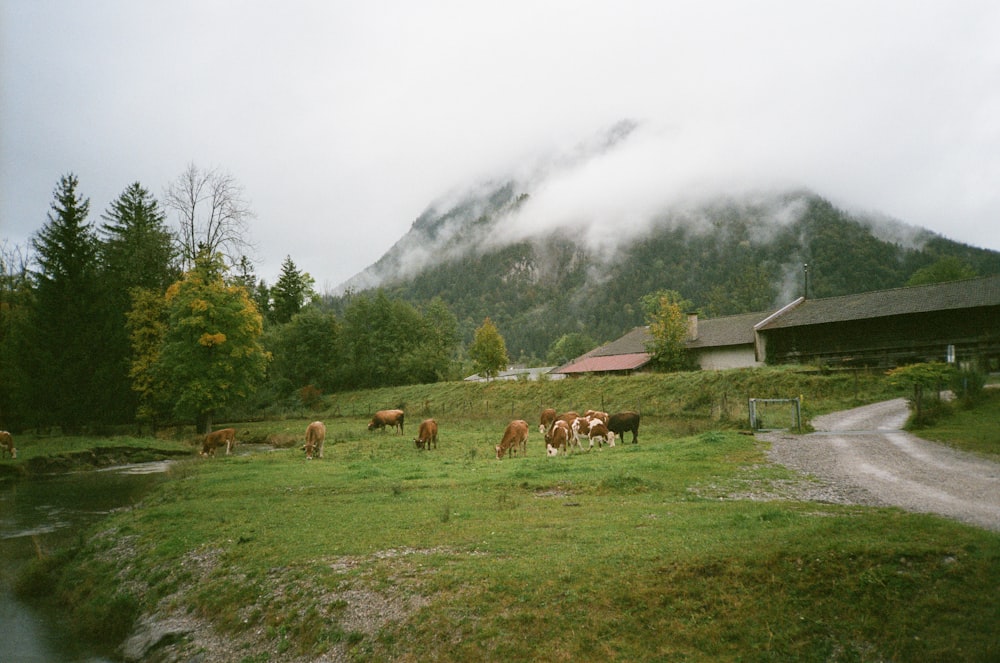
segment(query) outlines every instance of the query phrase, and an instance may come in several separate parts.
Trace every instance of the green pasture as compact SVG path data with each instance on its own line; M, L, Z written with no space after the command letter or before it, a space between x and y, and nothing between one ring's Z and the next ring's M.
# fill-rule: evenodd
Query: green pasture
M113 516L64 558L51 589L78 606L122 606L116 621L161 605L181 606L233 633L259 629L270 651L266 656L248 646L243 661L319 656L333 646L345 647L354 660L691 660L955 660L984 661L999 656L1000 536L940 519L893 510L804 503L780 498L790 474L767 464L753 437L729 431L674 437L647 421L638 444L548 459L535 432L526 457L497 461L492 452L503 426L490 420L442 421L439 450L417 451L408 435L368 434L361 418L330 420L324 460L306 461L298 448L179 463L171 477L137 509ZM358 595L402 613L369 629L351 624L347 616ZM771 496L771 502L739 497L751 493Z

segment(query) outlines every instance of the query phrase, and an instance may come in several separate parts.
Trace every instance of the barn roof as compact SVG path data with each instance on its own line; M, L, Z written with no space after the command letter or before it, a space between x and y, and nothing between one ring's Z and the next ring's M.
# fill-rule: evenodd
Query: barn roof
M697 325L697 337L686 342L686 348L695 349L751 344L755 343L754 326L769 316L772 312L757 312L707 319L699 319Z
M764 330L867 319L925 312L965 309L988 306L1000 306L1000 274L986 277L919 286L907 287L819 299L806 299L758 328Z

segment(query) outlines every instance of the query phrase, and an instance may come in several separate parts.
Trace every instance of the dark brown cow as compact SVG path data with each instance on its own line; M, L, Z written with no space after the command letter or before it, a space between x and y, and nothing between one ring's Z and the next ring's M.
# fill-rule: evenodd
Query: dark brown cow
M632 444L637 443L638 432L640 421L640 416L637 412L631 411L625 411L611 415L608 420L607 427L610 431L614 433L624 442L624 434L627 430L632 432Z
M555 409L551 408L546 408L541 413L539 430L540 434L545 435L549 432L556 418L557 413Z
M432 443L435 449L437 448L438 425L434 419L426 419L420 423L417 437L414 441L417 449L430 449Z
M307 460L312 459L315 453L321 460L323 457L323 452L326 430L325 425L319 421L314 421L308 425L305 435L305 444L303 448L305 451Z
M236 443L235 436L235 429L231 428L226 428L207 434L204 439L200 456L206 456L211 455L214 457L217 448L225 445L226 449L226 455L230 454Z
M383 410L376 412L368 426L369 431L380 429L384 429L389 426L396 428L401 436L403 432L404 414L403 410L397 409L392 410Z
M8 452L12 458L16 458L17 454L17 451L14 445L12 434L7 431L0 431L0 458L4 457Z
M526 454L528 431L528 425L526 421L522 420L513 420L507 426L505 430L500 444L495 447L497 456L497 459L502 459L505 452L509 456L516 453L519 448L521 452Z

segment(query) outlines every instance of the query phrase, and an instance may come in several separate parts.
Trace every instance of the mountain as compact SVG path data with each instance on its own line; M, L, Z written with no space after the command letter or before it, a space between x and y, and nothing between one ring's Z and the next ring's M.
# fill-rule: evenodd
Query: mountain
M455 313L467 341L487 315L498 325L513 359L543 358L551 344L565 334L582 332L597 342L607 341L644 322L640 299L658 289L677 290L707 317L757 311L784 304L802 294L808 278L809 297L825 297L903 286L913 274L945 257L956 257L981 275L1000 273L1000 253L956 243L934 233L890 219L847 213L810 190L679 197L660 206L624 205L625 211L592 195L586 187L569 187L597 162L605 162L626 147L638 124L623 121L587 144L537 161L517 174L485 183L433 203L382 258L341 287L347 294L377 288L418 305L439 296ZM346 295L331 302L342 308Z

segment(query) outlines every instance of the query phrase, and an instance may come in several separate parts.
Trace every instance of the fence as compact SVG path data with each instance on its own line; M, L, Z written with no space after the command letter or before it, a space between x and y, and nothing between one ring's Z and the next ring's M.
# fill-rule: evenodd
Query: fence
M767 399L759 398L750 398L748 404L750 428L754 431L784 430L793 429L801 433L801 397L780 399L776 398ZM790 425L780 425L782 419Z

